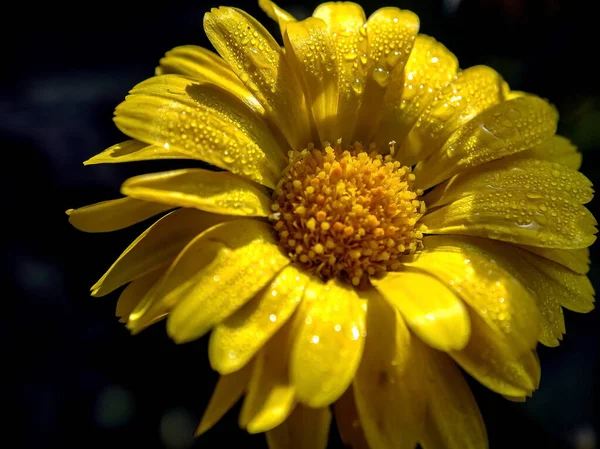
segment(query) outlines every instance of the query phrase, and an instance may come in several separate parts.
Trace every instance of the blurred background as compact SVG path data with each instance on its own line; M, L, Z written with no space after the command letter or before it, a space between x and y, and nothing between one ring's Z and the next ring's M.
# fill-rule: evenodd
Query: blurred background
M202 30L202 15L218 2L175 0L160 3L107 0L93 3L12 3L2 22L3 64L0 87L0 120L1 150L10 156L1 179L5 214L2 250L5 281L3 324L0 328L4 343L6 431L18 448L101 448L140 447L175 449L247 446L266 449L263 436L250 436L237 428L237 408L201 439L191 437L218 377L208 367L205 339L179 347L168 339L161 323L132 338L114 316L117 293L103 298L89 298L89 288L142 229L143 225L109 235L80 233L69 226L64 210L119 196L119 185L127 176L171 167L167 164L147 163L82 167L82 161L125 138L112 124L112 111L133 85L152 75L159 58L170 48L184 44L210 46ZM583 172L596 184L600 184L597 153L600 149L600 100L597 64L597 20L590 3L577 0L373 0L363 5L368 15L380 6L391 5L412 10L421 17L421 32L435 36L457 55L463 67L486 63L500 72L514 89L531 91L549 99L561 111L560 133L572 139L584 154ZM521 448L593 449L599 446L599 362L600 312L580 315L566 311L567 335L559 348L540 348L543 374L540 390L525 404L514 404L471 383L488 428L492 449ZM308 17L318 2L284 0L279 4L299 18ZM275 33L276 29L256 5L233 0L223 3L245 8ZM591 277L597 290L600 286L598 247L593 247ZM332 428L330 448L342 448L336 430ZM589 206L597 218L600 214L597 200Z

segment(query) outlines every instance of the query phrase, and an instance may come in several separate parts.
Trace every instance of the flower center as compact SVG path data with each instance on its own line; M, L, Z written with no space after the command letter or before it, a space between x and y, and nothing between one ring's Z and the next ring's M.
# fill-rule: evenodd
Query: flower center
M413 253L420 248L424 229L418 222L425 211L425 203L419 200L422 191L413 189L415 176L409 167L403 167L389 155L381 156L372 145L367 149L356 142L352 148L343 150L339 144L333 147L327 145L323 152L310 144L306 150L289 152L289 164L275 190L271 219L279 236L279 243L294 261L301 264L325 280L338 276L356 286L367 284L369 276L399 269L401 256Z

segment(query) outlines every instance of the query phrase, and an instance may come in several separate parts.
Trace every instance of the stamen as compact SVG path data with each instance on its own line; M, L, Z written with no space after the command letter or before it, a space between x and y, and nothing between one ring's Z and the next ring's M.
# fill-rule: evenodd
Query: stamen
M356 286L365 284L370 276L400 269L400 256L413 253L420 249L424 226L418 223L425 211L425 203L419 200L422 191L413 188L415 177L409 167L403 167L393 157L396 142L390 142L390 154L385 156L378 154L374 145L370 145L368 154L360 143L355 143L351 149L343 150L339 140L333 148L328 143L322 151L309 144L305 150L289 152L290 162L275 190L271 219L279 236L279 242L292 260L302 264L325 280L338 276Z

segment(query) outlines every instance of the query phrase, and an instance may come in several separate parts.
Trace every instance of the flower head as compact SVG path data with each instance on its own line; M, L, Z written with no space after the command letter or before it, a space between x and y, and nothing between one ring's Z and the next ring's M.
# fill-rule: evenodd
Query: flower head
M125 285L117 305L117 314L134 334L166 317L168 334L180 344L210 333L210 365L222 375L197 432L207 431L244 394L240 425L252 433L266 432L269 448L325 448L332 409L343 440L353 448L479 448L487 447L486 433L478 408L457 365L485 386L511 400L524 400L538 388L541 373L535 345L557 346L564 333L563 307L580 313L593 310L594 293L588 278L588 248L595 240L596 220L584 206L593 196L591 182L577 171L582 157L566 138L556 136L557 111L540 97L511 90L496 71L483 65L460 70L455 56L434 38L418 34L419 20L412 12L383 7L366 19L361 7L352 3L324 3L306 20L298 21L268 0L259 0L262 7L280 26L284 48L253 18L239 9L221 7L206 14L203 27L220 56L194 45L175 48L161 60L155 76L139 84L116 109L115 123L130 139L91 158L87 164L163 159L197 159L223 170L182 169L133 177L122 184L122 198L68 211L72 225L87 232L110 232L162 215L126 249L92 289L93 296L103 296Z

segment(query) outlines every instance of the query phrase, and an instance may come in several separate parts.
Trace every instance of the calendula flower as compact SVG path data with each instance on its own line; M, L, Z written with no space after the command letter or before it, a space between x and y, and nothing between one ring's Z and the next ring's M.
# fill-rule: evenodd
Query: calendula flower
M332 408L343 440L352 448L371 448L480 449L488 446L485 428L475 401L458 366L488 388L511 400L524 401L540 384L540 368L535 345L557 346L565 331L563 307L580 313L592 310L594 293L588 278L588 247L595 240L595 219L583 205L593 198L591 182L578 171L582 157L566 138L556 136L557 112L545 99L511 90L496 71L483 65L460 70L456 56L433 38L420 34L417 15L394 7L379 9L367 19L361 7L353 3L324 3L306 20L298 21L268 0L259 4L280 25L283 48L255 19L239 9L222 7L205 14L204 29L220 56L196 46L179 47L167 53L153 77L136 86L116 109L115 123L130 139L91 158L87 164L163 159L197 159L223 170L185 169L135 176L122 184L122 198L68 211L72 225L87 232L114 231L163 214L125 250L92 289L93 296L103 296L127 284L118 299L117 314L134 334L165 317L168 335L181 344L210 333L209 363L221 376L197 433L208 430L245 394L239 424L251 433L265 432L269 448L326 448Z

